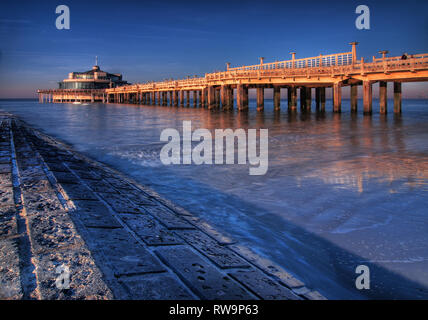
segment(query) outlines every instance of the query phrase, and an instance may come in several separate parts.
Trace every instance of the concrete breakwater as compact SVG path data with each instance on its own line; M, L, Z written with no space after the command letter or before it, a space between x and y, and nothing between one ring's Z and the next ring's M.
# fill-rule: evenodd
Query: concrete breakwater
M323 299L322 295L306 286L282 268L234 241L197 217L162 198L154 192L106 166L81 155L65 144L34 129L10 114L0 113L0 299ZM69 288L58 286L58 279L65 275L58 273L58 267L67 267Z

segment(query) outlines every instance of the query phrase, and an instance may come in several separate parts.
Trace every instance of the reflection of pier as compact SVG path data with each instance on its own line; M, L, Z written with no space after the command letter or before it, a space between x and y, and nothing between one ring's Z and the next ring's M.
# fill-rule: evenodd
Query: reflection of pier
M256 65L231 68L228 62L226 71L207 74L203 77L180 80L174 80L122 86L104 89L105 95L103 101L115 103L130 103L165 106L190 106L192 99L192 106L199 107L230 109L234 108L234 90L236 90L236 106L238 110L248 110L248 89L257 89L257 108L260 112L264 107L264 88L273 88L274 96L274 108L279 111L280 105L281 90L287 90L288 104L288 112L297 112L298 89L300 96L300 111L310 111L312 106L312 88L315 92L314 98L316 110L325 111L326 88L332 88L333 94L333 111L339 113L341 109L341 92L343 86L351 86L351 112L357 112L357 100L358 86L363 85L363 104L364 114L372 114L372 85L379 81L380 99L380 113L387 113L387 82L394 82L394 113L401 113L401 82L428 81L428 54L423 54L400 57L386 57L387 51L381 51L382 57L378 58L373 57L373 62L367 62L362 58L358 60L356 54L356 42L352 42L352 52L327 55L320 55L316 57L296 59L294 52L291 60L267 63L260 57L260 63ZM58 95L63 94L63 90L54 90L55 92L39 90L39 94L49 94Z
M415 155L415 157L399 155L391 156L380 155L375 157L360 158L357 160L350 160L336 161L333 166L326 166L314 173L305 176L305 178L315 177L322 179L324 183L336 185L340 185L346 188L355 189L362 193L364 188L363 182L368 179L380 179L385 182L390 183L399 180L403 180L404 184L410 187L422 186L423 185L427 186L428 176L427 157L417 158L421 155Z

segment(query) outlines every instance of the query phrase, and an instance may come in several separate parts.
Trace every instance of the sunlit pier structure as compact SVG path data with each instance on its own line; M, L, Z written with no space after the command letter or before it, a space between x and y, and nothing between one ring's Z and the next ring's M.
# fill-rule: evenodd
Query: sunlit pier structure
M248 109L248 89L257 89L257 110L262 111L264 107L264 89L273 88L274 110L280 110L281 90L287 90L288 112L297 112L298 92L300 96L300 111L310 111L314 100L317 111L325 111L326 88L332 88L333 112L341 113L342 95L342 87L350 86L351 112L357 112L358 90L362 85L363 95L363 112L368 115L372 113L372 84L379 82L380 114L387 114L387 82L393 82L394 98L394 113L401 113L402 82L428 81L428 54L418 54L395 57L387 57L388 51L379 51L380 57L373 56L372 61L365 61L364 58L357 59L356 48L357 42L351 42L352 50L347 52L300 59L296 59L296 53L292 52L290 60L265 63L264 58L260 58L260 63L256 65L236 67L230 67L230 63L226 63L226 70L222 72L209 73L204 76L180 80L171 80L141 84L126 85L104 89L96 94L97 98L90 101L100 101L108 103L129 103L149 105L182 107L189 106L229 110L235 107L242 112ZM67 93L67 89L56 89L52 90L39 90L39 99L48 101L61 102L58 97ZM236 103L234 96L234 90L236 90ZM192 91L192 99L189 98Z

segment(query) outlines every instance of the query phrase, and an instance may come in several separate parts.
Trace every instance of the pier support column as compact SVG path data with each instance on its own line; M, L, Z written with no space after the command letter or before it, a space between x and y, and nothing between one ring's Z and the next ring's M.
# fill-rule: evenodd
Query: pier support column
M274 110L277 111L281 110L280 109L280 105L281 95L280 96L281 91L281 87L277 86L274 86L273 89L274 106Z
M167 99L166 98L166 92L164 91L161 92L162 98L162 106L166 106Z
M288 112L290 113L295 111L295 109L293 109L293 87L288 87L287 94L287 98Z
M293 113L297 112L297 88L294 86L292 86L288 88L288 112Z
M237 86L237 109L240 111L248 110L248 88L244 85L240 84L238 85Z
M175 107L178 107L178 92L179 91L175 90L173 92L173 103Z
M196 109L197 105L197 92L195 89L193 92L193 105Z
M180 107L183 107L184 105L184 91L182 90L180 90Z
M358 105L357 107L358 101L358 87L356 84L352 84L350 89L351 107L351 111L352 113L356 113L357 111Z
M207 88L203 88L201 91L201 97L200 102L201 100L201 105L203 108L207 107Z
M262 86L258 86L257 89L257 111L263 111L264 109L264 87Z
M210 86L207 88L208 92L208 102L207 100L208 109L214 109L216 107L215 98L215 88L212 86Z
M364 110L363 111L364 115L371 115L372 113L372 83L369 82L371 81L363 81L363 105Z
M307 111L311 111L312 99L312 88L308 87L306 87L306 101L305 106L306 104L306 109Z
M156 93L154 90L152 93L152 105L156 105Z
M172 96L174 96L173 92L174 94L174 91L169 91L169 105L172 107L174 104L174 97Z
M189 107L190 105L190 91L188 90L186 90L186 107Z
M216 108L220 108L220 89L215 88L215 100Z
M197 93L198 99L198 103L199 101L198 107L202 108L203 107L202 96L202 90L198 90Z
M300 109L301 111L305 111L306 109L306 94L307 92L305 87L301 87L300 90Z
M158 97L158 101L157 99L158 104L156 105L161 106L162 104L162 96L160 91L157 92Z
M320 88L320 110L321 112L325 112L326 100L326 89L327 88L324 87Z
M225 110L228 109L227 89L227 87L226 85L222 85L220 89L221 107L221 108Z
M380 108L379 110L380 114L387 114L387 82L384 81L380 81L379 84L379 98Z
M229 85L228 87L227 85L227 91L226 89L227 94L228 106L230 110L233 110L234 106L234 91L233 87Z
M399 82L394 82L394 113L397 114L401 114L402 110L402 84Z
M338 83L334 83L333 88L333 112L338 113L342 112L341 111L341 85Z
M322 88L317 87L315 90L315 95L316 107L316 111L319 111L320 109L320 89Z

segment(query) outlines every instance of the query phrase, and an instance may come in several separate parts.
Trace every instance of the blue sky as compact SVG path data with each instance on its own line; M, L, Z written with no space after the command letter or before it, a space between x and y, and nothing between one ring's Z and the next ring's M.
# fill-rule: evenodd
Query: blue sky
M101 68L107 71L123 73L125 79L131 82L140 82L170 78L182 78L188 75L200 75L225 68L225 62L230 61L232 65L255 64L260 56L265 56L265 62L290 59L289 51L297 51L297 57L307 57L350 50L349 41L360 41L356 54L370 60L381 49L388 49L391 55L400 55L404 52L413 53L428 53L428 2L419 0L397 1L343 1L184 1L58 1L3 1L0 5L0 98L17 97L35 97L35 89L54 87L70 72L87 70L94 64L95 56L99 56ZM55 7L61 4L69 5L71 15L71 30L57 30L55 26ZM355 8L360 4L368 5L371 12L371 30L357 30L355 26ZM412 94L427 96L427 84L415 84L409 89Z

